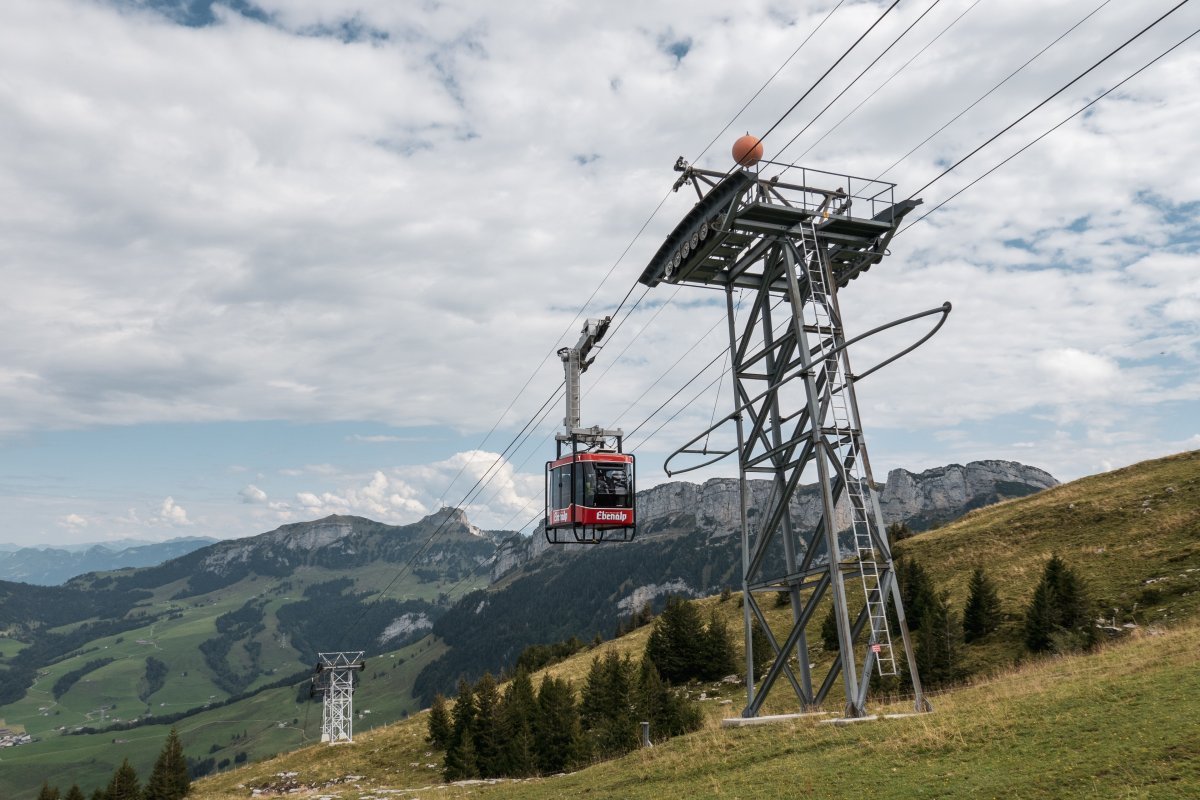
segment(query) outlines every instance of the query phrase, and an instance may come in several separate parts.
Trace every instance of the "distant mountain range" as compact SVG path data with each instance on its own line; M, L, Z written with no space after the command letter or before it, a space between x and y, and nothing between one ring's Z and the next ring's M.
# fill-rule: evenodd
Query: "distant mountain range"
M156 565L212 544L220 540L204 537L182 537L162 542L149 542L137 540L119 540L111 542L39 547L25 547L14 545L0 545L0 580L16 581L46 586L59 585L76 576L90 572L107 571L129 567L144 567Z

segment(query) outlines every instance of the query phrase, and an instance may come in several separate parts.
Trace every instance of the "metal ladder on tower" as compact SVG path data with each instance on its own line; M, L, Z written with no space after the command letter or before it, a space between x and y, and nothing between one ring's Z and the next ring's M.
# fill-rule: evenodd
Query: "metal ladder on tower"
M805 327L817 335L820 349L825 355L819 358L824 382L820 404L822 419L812 422L822 426L822 431L831 442L844 479L843 490L851 511L851 527L870 626L869 650L875 655L880 675L896 675L897 671L871 527L875 522L868 493L875 491L863 477L861 465L861 432L853 417L848 399L850 377L843 351L833 352L844 340L840 321L833 312L832 277L812 219L801 223L801 254L810 292L809 302L805 304Z

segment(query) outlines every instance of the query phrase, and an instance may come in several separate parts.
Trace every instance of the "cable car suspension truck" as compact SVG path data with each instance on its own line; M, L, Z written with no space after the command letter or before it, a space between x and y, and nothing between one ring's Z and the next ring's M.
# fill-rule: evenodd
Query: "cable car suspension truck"
M545 507L544 531L548 542L552 544L616 542L631 542L635 533L635 468L633 455L622 453L623 430L580 426L580 376L595 359L587 357L607 331L612 317L600 319L587 319L575 347L563 347L558 352L564 366L566 411L564 432L556 434L556 458L546 464Z

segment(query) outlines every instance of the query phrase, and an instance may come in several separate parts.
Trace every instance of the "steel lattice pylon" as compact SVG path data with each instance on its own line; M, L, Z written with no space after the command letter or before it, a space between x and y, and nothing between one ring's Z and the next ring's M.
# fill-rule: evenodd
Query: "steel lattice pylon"
M858 378L851 370L836 290L881 260L900 220L921 201L892 202L892 185L801 168L799 184L788 184L743 170L727 175L692 168L681 160L675 167L684 173L675 186L693 183L700 200L661 246L640 280L648 285L686 283L725 290L731 371L735 411L671 455L665 466L670 475L702 467L736 453L741 487L741 530L747 697L743 718L756 716L770 690L782 676L791 685L803 712L821 706L841 677L847 716L863 716L872 673L900 674L889 625L889 609L898 623L904 658L918 711L926 709L859 417L854 385ZM814 680L807 631L828 597L831 601L838 634L838 651L825 677ZM811 529L800 529L794 518L793 498L805 475L819 486L821 518ZM781 639L771 630L757 597L789 592L793 624ZM751 520L749 478L762 477L771 482L770 498ZM710 449L709 436L730 422L735 427L736 445ZM752 653L766 644L773 655L768 669L756 680ZM671 460L685 454L700 461L672 471ZM882 327L940 312L944 321L949 304ZM809 186L810 176L824 187Z
M364 651L319 653L319 660L314 672L314 686L319 679L323 698L321 741L333 744L353 742L353 704L354 672L365 669Z

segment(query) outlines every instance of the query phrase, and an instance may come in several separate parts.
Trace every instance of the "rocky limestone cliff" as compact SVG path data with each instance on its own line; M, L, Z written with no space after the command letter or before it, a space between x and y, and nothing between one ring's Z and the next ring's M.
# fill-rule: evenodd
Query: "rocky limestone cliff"
M917 531L952 520L971 510L1003 499L1024 496L1058 484L1056 480L1044 470L1008 461L992 460L941 467L918 473L894 469L883 486L876 486L885 523L904 522ZM638 538L701 530L708 542L740 534L738 479L732 478L713 478L700 485L687 482L668 482L637 493ZM492 581L539 557L550 548L539 528L531 537L512 537L500 545L492 567ZM805 529L815 527L822 513L819 490L815 484L798 487L790 503L793 524ZM751 481L750 521L753 529L756 515L768 505L772 484L764 480ZM849 526L849 512L845 502L839 504L837 520L838 530ZM584 552L593 545L555 546L555 550L570 553Z
M904 521L915 530L922 530L951 520L969 511L1001 500L1023 496L1058 485L1058 481L1044 470L1010 461L988 460L935 468L917 474L901 469L892 470L880 495L881 508L886 522Z

